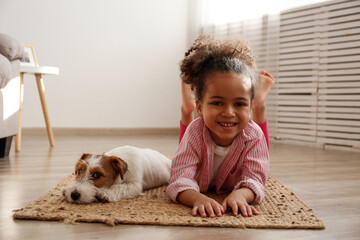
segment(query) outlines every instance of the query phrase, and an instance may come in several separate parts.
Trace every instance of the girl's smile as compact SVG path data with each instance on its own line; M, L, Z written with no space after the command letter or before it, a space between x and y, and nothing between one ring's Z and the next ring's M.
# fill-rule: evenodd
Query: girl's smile
M231 129L233 127L237 125L237 123L229 122L218 122L219 125L226 129L227 128Z
M247 125L250 118L251 92L251 79L235 73L213 73L206 78L206 87L203 99L201 101L197 101L197 111L199 116L203 117L205 123L208 128L215 143L220 146L229 146L235 138Z

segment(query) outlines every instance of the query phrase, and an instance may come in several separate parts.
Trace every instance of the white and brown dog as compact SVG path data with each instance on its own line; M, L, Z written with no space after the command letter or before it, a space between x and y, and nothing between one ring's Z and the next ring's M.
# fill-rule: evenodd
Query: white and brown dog
M154 150L148 149L143 149L130 146L123 146L109 151L102 155L96 155L84 153L75 165L75 182L63 190L63 194L67 201L73 203L109 202L114 202L122 199L135 197L141 195L143 190L161 186L168 183L170 176L171 160L162 154Z

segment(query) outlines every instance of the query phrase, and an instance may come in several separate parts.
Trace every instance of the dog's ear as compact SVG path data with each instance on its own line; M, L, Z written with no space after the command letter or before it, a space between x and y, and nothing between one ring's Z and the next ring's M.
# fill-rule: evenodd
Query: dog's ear
M83 160L85 160L91 157L92 154L87 153L83 153L83 154L80 159Z
M75 165L75 171L76 179L78 179L82 178L83 175L87 168L87 159L92 155L90 154L83 154L80 159L79 159Z
M128 166L126 162L120 158L114 156L110 156L110 158L112 165L114 168L116 173L119 174L120 174L121 179L124 179L125 172L127 171Z

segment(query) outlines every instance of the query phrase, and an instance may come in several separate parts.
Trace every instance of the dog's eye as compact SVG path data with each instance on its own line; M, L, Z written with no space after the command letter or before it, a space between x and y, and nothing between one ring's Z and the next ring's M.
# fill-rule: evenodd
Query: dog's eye
M76 174L79 175L81 174L81 169L77 170Z
M97 173L92 174L92 178L97 179L101 177L102 175L100 173L96 172Z

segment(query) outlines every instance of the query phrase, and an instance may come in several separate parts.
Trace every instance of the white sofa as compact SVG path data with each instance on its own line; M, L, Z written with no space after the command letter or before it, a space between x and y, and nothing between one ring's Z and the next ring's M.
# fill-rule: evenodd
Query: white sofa
M19 112L20 98L20 61L23 57L24 53L22 45L15 39L5 34L0 33L0 158L8 157L13 136L17 135L18 129Z

